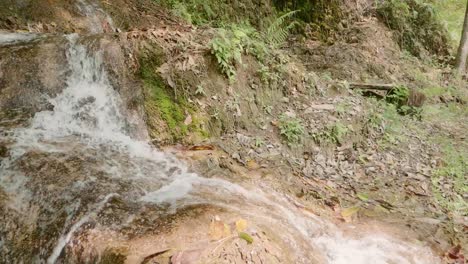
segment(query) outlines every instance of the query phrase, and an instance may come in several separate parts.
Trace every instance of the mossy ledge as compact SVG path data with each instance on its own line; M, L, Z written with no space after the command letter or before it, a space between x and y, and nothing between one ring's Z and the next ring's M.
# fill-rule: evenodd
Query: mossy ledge
M175 91L165 83L162 77L158 74L156 69L161 63L156 54L152 56L144 58L140 60L140 75L144 85L145 101L145 107L147 115L147 122L151 139L163 144L184 141L190 141L188 136L192 134L192 138L202 139L208 137L200 118L197 117L196 109L188 103L186 96L182 95L176 96ZM191 122L187 125L185 121L190 114Z

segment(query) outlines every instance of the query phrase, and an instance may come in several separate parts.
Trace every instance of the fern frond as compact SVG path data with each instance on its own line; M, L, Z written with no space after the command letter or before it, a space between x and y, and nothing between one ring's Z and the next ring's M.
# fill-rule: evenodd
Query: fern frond
M288 24L286 24L287 20L292 17L292 16L298 12L298 10L294 11L292 11L285 14L284 14L273 21L269 27L267 28L265 37L268 43L275 46L279 45L286 41L286 40L289 35L290 30L295 26L297 22L295 21L292 22Z

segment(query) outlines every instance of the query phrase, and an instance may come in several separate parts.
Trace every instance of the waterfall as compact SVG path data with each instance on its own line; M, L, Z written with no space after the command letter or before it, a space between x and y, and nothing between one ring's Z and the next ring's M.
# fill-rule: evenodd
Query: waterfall
M161 214L168 214L190 205L208 204L229 210L280 230L279 236L296 252L296 263L311 263L311 251L321 255L316 261L335 264L381 264L390 263L426 264L439 262L429 249L390 237L382 233L366 234L358 237L347 234L334 224L309 213L299 210L284 196L271 190L235 184L221 178L206 178L190 171L185 164L174 157L157 149L148 142L136 140L127 128L122 101L118 93L111 85L103 64L101 51L93 52L83 43L78 35L69 35L68 40L69 47L67 54L69 72L64 90L54 98L49 98L51 109L36 113L27 127L16 128L8 134L13 142L10 157L1 162L0 185L9 197L7 207L20 215L19 221L38 223L44 235L53 236L43 244L46 248L35 256L38 262L57 263L67 245L80 230L85 229L85 224L92 222L96 228L107 227L99 218L99 214L114 198L137 207L149 205L160 206ZM105 31L98 22L104 13L80 0L79 5L94 26L89 30L93 33ZM7 252L7 238L0 233L0 254ZM116 221L113 225L118 226L130 221ZM6 35L4 42L12 42L11 37ZM132 212L128 212L128 219L133 218ZM112 22L108 18L109 25L113 28Z

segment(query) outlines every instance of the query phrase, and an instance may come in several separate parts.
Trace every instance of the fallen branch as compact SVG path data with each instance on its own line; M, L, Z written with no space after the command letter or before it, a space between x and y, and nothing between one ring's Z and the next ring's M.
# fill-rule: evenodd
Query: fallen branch
M154 257L161 255L171 250L169 247L168 249L167 249L160 251L157 252L150 255L146 256L142 262L140 263L142 264L146 264L150 262Z

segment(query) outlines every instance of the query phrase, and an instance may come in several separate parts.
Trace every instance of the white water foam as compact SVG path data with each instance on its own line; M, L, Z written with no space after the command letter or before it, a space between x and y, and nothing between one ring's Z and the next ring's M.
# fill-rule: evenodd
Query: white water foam
M363 264L433 264L441 262L438 258L434 257L429 249L417 246L391 238L384 234L365 235L359 238L350 238L343 235L338 231L333 235L321 236L314 239L314 243L324 254L328 263L339 264L351 264L349 263Z
M37 34L29 33L6 32L4 32L0 31L0 46L12 45L15 44L32 41L33 40L37 38L38 36Z

